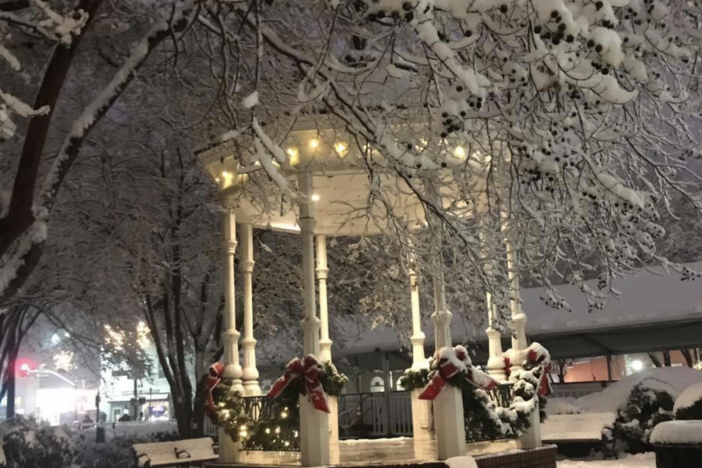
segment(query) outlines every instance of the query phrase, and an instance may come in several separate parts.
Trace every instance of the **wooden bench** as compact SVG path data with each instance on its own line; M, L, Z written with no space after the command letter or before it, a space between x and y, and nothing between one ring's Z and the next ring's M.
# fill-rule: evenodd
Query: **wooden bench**
M616 456L614 449L614 439L612 433L617 414L608 412L606 413L592 413L557 415L550 415L541 426L541 437L543 442L557 445L561 453L568 456L587 456L592 448L600 449L606 456Z
M218 456L215 444L212 438L206 436L205 438L191 439L169 442L148 443L134 444L132 448L135 454L136 459L136 463L139 468L150 468L166 466L185 466L202 464L205 462L216 460Z

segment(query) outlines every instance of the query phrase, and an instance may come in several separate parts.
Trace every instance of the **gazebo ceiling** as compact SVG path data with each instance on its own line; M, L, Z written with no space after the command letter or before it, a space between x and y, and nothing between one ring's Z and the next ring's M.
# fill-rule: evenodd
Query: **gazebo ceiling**
M426 226L426 218L423 205L405 181L390 169L376 176L374 184L382 187L382 197L371 190L369 176L363 168L363 155L355 142L349 142L345 132L309 130L293 131L286 139L287 144L283 146L289 161L278 168L292 186L303 173L312 173L312 200L316 222L316 233L331 236L377 235L389 231L389 224L398 221L411 230L420 230ZM238 166L240 159L233 157L237 149L229 142L200 152L200 157L213 177L220 185L223 197L237 198L238 207L236 214L238 220L251 224L257 228L296 233L300 232L298 208L294 203L281 210L280 194L271 196L263 202L241 194L249 180L248 172L261 170L257 163L248 168ZM451 157L452 166L468 163L473 167L476 161L466 161L465 149L457 147ZM452 190L444 185L441 189L445 208L453 202ZM387 165L379 153L373 152L371 156L380 168Z
M420 202L411 192L410 188L399 178L388 175L381 175L383 186L395 185L391 193L384 192L382 202L371 194L367 174L355 170L328 172L313 172L313 191L312 200L317 223L315 233L332 236L376 235L387 231L389 222L388 207L392 212L392 216L398 217L411 229L422 229L425 224L424 210ZM236 217L243 222L249 222L256 227L286 232L299 232L300 228L297 221L299 213L296 207L283 214L266 212L247 198L240 198ZM297 178L296 173L288 179Z

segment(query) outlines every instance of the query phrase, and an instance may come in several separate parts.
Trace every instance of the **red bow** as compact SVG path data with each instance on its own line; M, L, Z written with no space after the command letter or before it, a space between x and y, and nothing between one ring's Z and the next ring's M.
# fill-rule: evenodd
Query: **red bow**
M441 358L439 361L439 367L437 371L432 374L434 374L430 382L428 383L419 396L419 399L424 400L434 400L439 395L449 379L458 373L459 371L458 367L447 358Z
M456 348L442 348L439 352L438 369L433 372L433 377L419 396L419 399L428 400L434 400L440 393L449 379L462 371L459 367L452 359L453 356L465 366L464 378L473 385L484 390L491 390L498 385L497 381L472 366L467 350L461 346L456 346Z
M206 399L206 403L207 409L212 413L217 413L217 408L214 402L213 389L218 386L221 382L225 366L222 362L215 362L209 369L208 374L205 380L205 385L208 389Z
M304 383L308 398L317 410L330 413L326 400L323 387L319 379L322 369L321 364L314 355L307 355L303 360L296 358L290 361L286 367L286 372L273 385L268 394L269 397L274 398L278 397L289 384L304 376Z

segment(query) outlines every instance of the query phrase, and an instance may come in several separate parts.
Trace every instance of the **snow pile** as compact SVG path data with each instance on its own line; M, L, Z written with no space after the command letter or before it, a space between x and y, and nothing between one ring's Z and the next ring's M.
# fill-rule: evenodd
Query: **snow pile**
M160 422L139 422L117 423L114 427L110 425L105 426L106 439L109 440L115 438L135 438L147 440L158 434L171 434L175 435L177 432L177 425L176 421L162 421ZM93 427L82 431L84 433L88 432L94 434L96 429ZM93 435L88 435L87 438L93 438Z
M625 404L633 388L638 384L643 382L647 388L669 392L674 399L687 387L695 383L702 382L702 372L689 368L677 367L652 369L637 373L618 381L602 391L584 396L577 400L576 406L580 408L585 412L616 412L620 406Z
M658 424L653 430L650 440L652 444L698 444L702 445L702 420L694 420L692 421L669 421Z
M446 460L445 463L449 468L477 468L477 465L473 457L469 456L459 456L457 457L453 457Z
M585 441L601 440L604 432L613 428L615 423L616 415L613 413L588 413L575 415L570 414L566 415L553 415L541 424L541 429L542 439L548 441L557 441L561 440L576 441L580 440Z
M630 456L623 456L622 458L615 460L581 460L577 461L571 460L558 461L557 468L656 468L655 455L656 454L650 453L649 453Z
M554 397L548 399L548 404L545 409L547 415L558 415L579 414L584 411L578 405L578 399L573 397L568 397L562 398Z
M679 411L684 409L689 408L699 401L702 401L702 382L698 382L687 387L679 396L675 401L674 412L677 415Z

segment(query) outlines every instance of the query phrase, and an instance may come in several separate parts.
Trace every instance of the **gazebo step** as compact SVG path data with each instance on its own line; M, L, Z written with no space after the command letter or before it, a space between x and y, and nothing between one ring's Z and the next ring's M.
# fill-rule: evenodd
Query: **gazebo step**
M491 453L483 455L474 455L478 468L556 468L556 446L545 446L537 449ZM330 465L336 467L371 468L449 468L446 463L439 461L414 461L410 460L398 462L366 461L358 461ZM204 464L206 468L299 468L300 464L227 464L213 463Z

